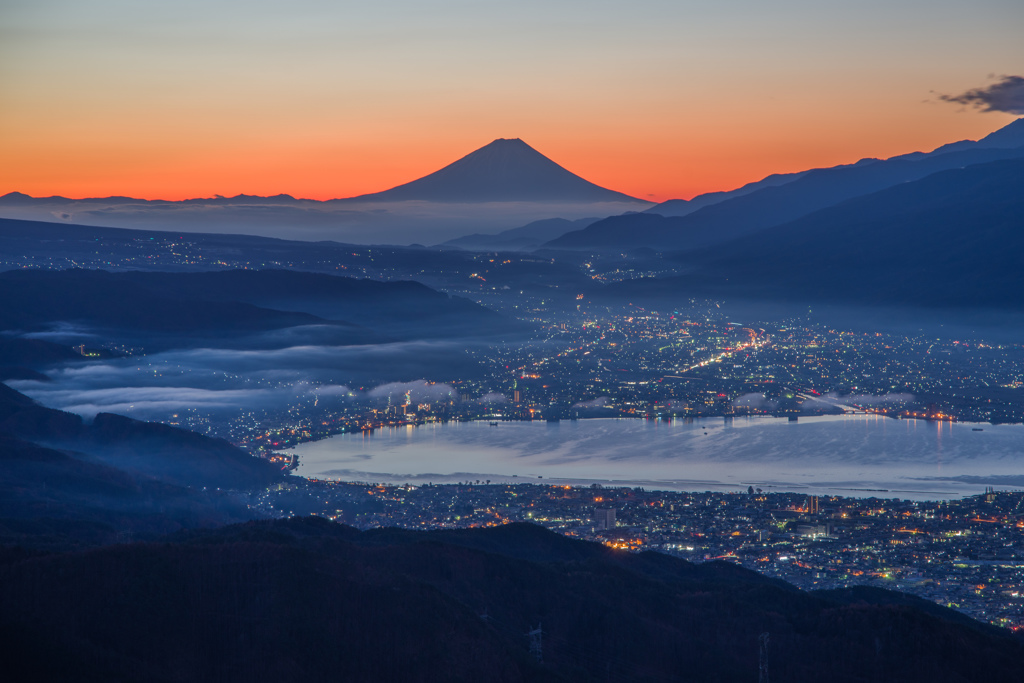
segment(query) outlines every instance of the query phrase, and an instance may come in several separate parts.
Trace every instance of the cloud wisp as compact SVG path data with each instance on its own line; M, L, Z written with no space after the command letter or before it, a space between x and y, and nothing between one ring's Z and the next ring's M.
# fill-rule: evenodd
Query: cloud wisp
M760 410L773 410L778 407L778 402L773 400L767 399L765 395L760 393L747 393L736 398L733 402L734 407L745 407Z
M805 408L815 409L822 408L833 408L837 406L844 406L854 408L872 407L908 403L914 400L914 395L906 393L892 393L881 395L857 394L841 395L836 392L829 392L819 397L807 399L801 404Z
M366 392L367 397L375 399L387 399L393 402L401 402L407 399L413 403L427 402L457 398L458 394L454 388L447 384L440 383L436 384L421 380L409 382L396 382L380 385Z
M74 412L89 418L99 412L114 412L139 418L165 420L182 411L203 414L232 414L256 410L279 411L295 405L318 402L322 408L343 401L404 402L408 400L419 403L458 398L458 392L448 384L430 382L431 375L449 375L466 365L466 356L459 345L441 342L407 342L388 344L352 346L299 346L259 352L209 348L163 352L144 356L67 364L48 373L51 381L17 380L10 384L45 405Z
M589 400L583 401L573 404L572 408L597 408L609 405L610 401L607 397L602 396Z

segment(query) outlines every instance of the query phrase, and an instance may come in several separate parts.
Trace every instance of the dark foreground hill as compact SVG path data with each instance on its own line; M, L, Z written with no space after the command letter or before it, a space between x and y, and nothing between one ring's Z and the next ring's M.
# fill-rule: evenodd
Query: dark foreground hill
M696 565L654 553L627 555L528 525L446 532L359 531L315 518L299 518L181 534L158 543L124 545L42 557L9 552L0 564L0 633L6 645L5 680L150 681L657 681L746 682L758 679L758 635L770 632L769 666L773 681L1017 682L1024 657L1020 639L933 607L930 614L896 595L809 594L726 563ZM541 627L540 661L531 655L527 631Z

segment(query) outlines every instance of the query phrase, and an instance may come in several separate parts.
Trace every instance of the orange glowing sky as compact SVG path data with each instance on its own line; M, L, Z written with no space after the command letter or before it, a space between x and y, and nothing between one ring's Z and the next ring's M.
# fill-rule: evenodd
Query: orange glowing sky
M1011 114L983 113L938 100L936 93L960 93L998 74L1024 72L1020 38L1024 7L1018 0L985 0L969 3L938 0L782 1L770 4L741 0L719 3L676 2L476 1L342 3L317 0L142 3L125 0L8 0L0 14L0 191L76 197L118 195L171 199L244 193L325 199L374 192L420 177L499 137L518 137L577 174L603 186L655 201L732 188L767 175L933 148L949 141L978 138L1014 120Z

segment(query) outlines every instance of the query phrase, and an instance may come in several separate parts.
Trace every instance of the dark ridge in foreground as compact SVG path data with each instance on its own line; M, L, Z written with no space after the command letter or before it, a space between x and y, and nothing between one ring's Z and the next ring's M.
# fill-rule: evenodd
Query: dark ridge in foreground
M1018 682L1024 655L1020 639L938 608L925 611L886 591L814 595L723 562L698 565L654 553L626 554L524 524L460 531L416 532L391 529L361 532L314 517L230 526L213 531L180 533L159 543L120 545L90 551L41 556L12 551L0 559L1 630L9 655L4 669L8 680L147 681L211 680L226 681L752 681L758 678L758 635L771 633L770 666L774 681ZM541 626L540 661L531 654L527 631Z

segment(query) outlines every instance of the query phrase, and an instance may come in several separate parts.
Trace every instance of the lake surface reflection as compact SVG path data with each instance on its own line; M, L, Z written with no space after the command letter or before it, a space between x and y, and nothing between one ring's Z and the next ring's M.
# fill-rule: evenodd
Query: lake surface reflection
M896 420L867 414L804 418L796 422L773 418L713 418L664 422L624 419L598 419L558 422L501 422L495 428L484 422L438 424L379 430L371 434L345 434L296 446L301 476L387 483L449 483L468 480L641 486L651 489L682 490L745 490L749 486L776 491L805 491L813 494L934 499L955 498L982 492L986 486L1024 489L1024 426Z

